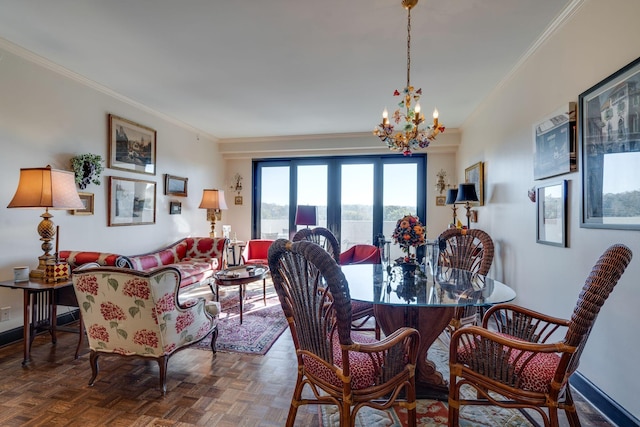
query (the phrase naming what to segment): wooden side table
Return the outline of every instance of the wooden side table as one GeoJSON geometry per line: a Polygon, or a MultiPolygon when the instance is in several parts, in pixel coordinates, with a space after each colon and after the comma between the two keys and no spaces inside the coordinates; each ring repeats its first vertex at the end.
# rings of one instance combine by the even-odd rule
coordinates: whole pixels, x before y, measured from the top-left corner
{"type": "Polygon", "coordinates": [[[243,322],[243,311],[244,289],[246,284],[261,280],[263,281],[263,301],[266,306],[266,277],[269,271],[268,266],[260,265],[242,265],[219,271],[214,274],[215,291],[212,289],[216,296],[216,301],[219,301],[219,286],[239,286],[239,302],[240,324],[243,322]]]}
{"type": "Polygon", "coordinates": [[[0,287],[23,290],[23,321],[24,357],[22,364],[27,364],[30,360],[30,352],[32,343],[37,333],[44,330],[49,331],[53,345],[57,342],[56,332],[59,330],[79,333],[79,339],[75,354],[77,359],[84,332],[83,322],[80,316],[78,329],[65,328],[57,326],[57,304],[79,307],[72,284],[72,279],[68,279],[54,283],[49,283],[42,279],[31,278],[24,282],[4,281],[0,282],[0,287]]]}

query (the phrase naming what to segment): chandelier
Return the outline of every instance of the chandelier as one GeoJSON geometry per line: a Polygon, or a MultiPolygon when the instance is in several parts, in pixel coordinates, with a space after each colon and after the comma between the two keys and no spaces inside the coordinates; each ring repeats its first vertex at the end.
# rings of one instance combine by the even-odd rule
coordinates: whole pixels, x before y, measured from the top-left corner
{"type": "Polygon", "coordinates": [[[421,87],[416,90],[410,83],[410,72],[411,58],[410,54],[411,32],[411,9],[417,4],[419,0],[402,0],[402,5],[407,11],[408,16],[407,25],[407,83],[402,93],[395,89],[393,96],[403,96],[392,116],[393,121],[399,129],[394,131],[394,125],[390,123],[386,107],[382,115],[382,121],[373,132],[377,136],[393,151],[402,151],[404,155],[411,155],[413,150],[427,147],[435,138],[438,133],[444,132],[445,128],[438,120],[438,112],[435,108],[433,115],[433,123],[431,127],[422,125],[425,121],[419,102],[422,91],[421,87]]]}

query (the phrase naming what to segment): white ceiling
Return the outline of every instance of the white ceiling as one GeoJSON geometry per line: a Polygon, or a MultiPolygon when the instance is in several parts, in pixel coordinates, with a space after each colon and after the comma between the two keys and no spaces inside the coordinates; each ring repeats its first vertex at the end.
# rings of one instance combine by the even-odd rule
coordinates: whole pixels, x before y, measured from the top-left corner
{"type": "MultiPolygon", "coordinates": [[[[370,132],[378,124],[382,108],[395,109],[394,89],[402,89],[406,82],[406,12],[397,0],[0,0],[0,37],[123,96],[219,139],[361,132],[370,132]]],[[[474,110],[561,18],[581,1],[573,0],[423,0],[412,10],[411,83],[423,89],[422,106],[426,116],[436,106],[446,127],[459,128],[474,110]]]]}

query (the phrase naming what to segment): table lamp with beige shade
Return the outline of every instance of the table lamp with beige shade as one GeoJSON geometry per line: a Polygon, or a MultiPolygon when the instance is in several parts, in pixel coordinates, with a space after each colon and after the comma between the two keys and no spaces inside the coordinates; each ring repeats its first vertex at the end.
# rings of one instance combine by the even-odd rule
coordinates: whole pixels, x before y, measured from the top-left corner
{"type": "Polygon", "coordinates": [[[45,278],[46,265],[57,261],[57,253],[51,254],[53,247],[52,241],[56,235],[56,227],[51,219],[53,215],[49,213],[50,209],[66,210],[73,209],[81,209],[85,207],[78,195],[75,182],[74,172],[52,169],[50,165],[43,168],[21,168],[18,186],[14,196],[7,208],[44,208],[45,212],[41,215],[42,219],[37,228],[42,243],[41,247],[44,252],[39,258],[38,267],[30,272],[30,278],[45,278]]]}
{"type": "Polygon", "coordinates": [[[203,189],[203,196],[199,208],[207,209],[207,218],[211,223],[210,237],[215,237],[215,225],[216,219],[220,219],[221,211],[228,209],[225,199],[223,190],[213,189],[203,189]]]}

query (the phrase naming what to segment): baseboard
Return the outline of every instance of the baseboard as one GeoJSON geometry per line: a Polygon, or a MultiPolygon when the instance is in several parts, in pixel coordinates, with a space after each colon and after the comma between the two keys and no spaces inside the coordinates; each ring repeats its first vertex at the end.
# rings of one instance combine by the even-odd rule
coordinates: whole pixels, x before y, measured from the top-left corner
{"type": "Polygon", "coordinates": [[[596,408],[601,412],[616,425],[621,426],[633,426],[640,427],[640,421],[608,396],[585,377],[578,372],[571,377],[570,383],[573,388],[581,394],[596,408]]]}
{"type": "MultiPolygon", "coordinates": [[[[1,332],[0,333],[0,346],[3,346],[14,343],[23,339],[23,326],[16,328],[1,332]]],[[[57,325],[62,326],[73,322],[79,319],[79,309],[73,309],[68,312],[57,317],[57,325]]]]}

